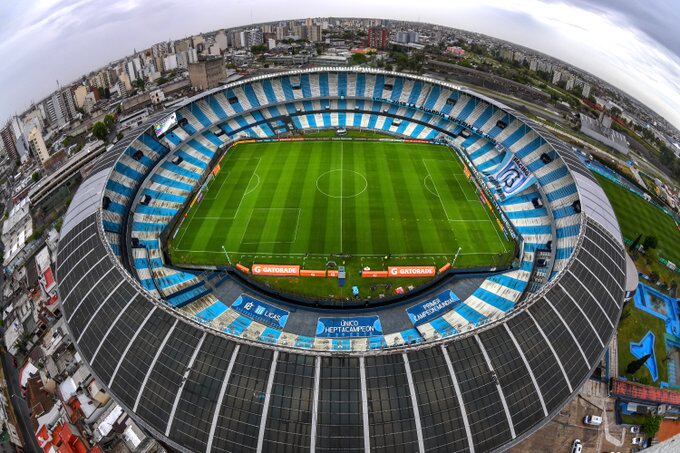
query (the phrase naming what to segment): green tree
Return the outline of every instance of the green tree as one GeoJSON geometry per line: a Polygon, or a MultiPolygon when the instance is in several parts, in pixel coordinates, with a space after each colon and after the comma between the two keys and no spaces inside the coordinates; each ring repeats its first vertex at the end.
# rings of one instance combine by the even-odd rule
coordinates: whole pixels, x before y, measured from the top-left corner
{"type": "Polygon", "coordinates": [[[251,49],[250,49],[253,54],[259,54],[263,53],[267,51],[267,45],[263,44],[259,45],[256,45],[251,47],[251,49]]]}
{"type": "Polygon", "coordinates": [[[620,111],[622,110],[617,107],[612,107],[609,111],[609,112],[612,116],[616,116],[616,117],[620,116],[622,112],[620,111]]]}
{"type": "Polygon", "coordinates": [[[638,234],[638,235],[635,239],[630,245],[629,247],[629,251],[634,254],[636,253],[637,249],[637,248],[642,237],[642,234],[638,234]]]}
{"type": "Polygon", "coordinates": [[[368,61],[368,58],[363,54],[359,53],[355,53],[354,55],[353,53],[350,59],[350,63],[353,65],[357,65],[364,64],[368,61]]]}
{"type": "Polygon", "coordinates": [[[104,118],[104,123],[108,130],[111,131],[115,125],[115,121],[116,121],[114,116],[110,114],[107,114],[104,118]]]}
{"type": "Polygon", "coordinates": [[[108,129],[104,123],[100,121],[94,124],[92,128],[92,132],[94,136],[98,139],[102,140],[106,140],[108,133],[108,129]]]}
{"type": "Polygon", "coordinates": [[[656,249],[658,245],[658,239],[654,236],[646,236],[643,242],[643,247],[647,250],[656,249]]]}
{"type": "Polygon", "coordinates": [[[41,179],[41,175],[40,172],[36,171],[37,172],[32,173],[31,178],[33,182],[36,182],[40,180],[41,179]]]}
{"type": "Polygon", "coordinates": [[[660,427],[663,417],[658,415],[653,415],[649,414],[645,419],[642,424],[642,430],[646,433],[648,437],[653,438],[657,433],[660,427]]]}

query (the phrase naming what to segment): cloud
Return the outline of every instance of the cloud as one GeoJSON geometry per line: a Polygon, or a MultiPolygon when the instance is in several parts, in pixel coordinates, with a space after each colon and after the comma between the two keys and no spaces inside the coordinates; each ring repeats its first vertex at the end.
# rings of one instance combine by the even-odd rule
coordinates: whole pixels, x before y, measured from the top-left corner
{"type": "Polygon", "coordinates": [[[680,128],[680,36],[671,25],[680,23],[680,8],[662,0],[639,2],[631,0],[530,0],[515,3],[502,0],[430,0],[426,2],[375,0],[371,3],[352,0],[329,3],[307,0],[296,1],[293,9],[288,2],[269,0],[239,1],[203,0],[162,0],[151,2],[139,0],[42,0],[35,2],[4,2],[0,7],[0,59],[3,63],[0,77],[0,119],[14,111],[22,110],[33,100],[38,100],[56,88],[56,80],[66,83],[111,61],[163,40],[176,39],[203,31],[264,21],[292,19],[296,16],[335,16],[376,17],[427,22],[484,33],[541,51],[575,65],[596,75],[629,93],[648,105],[676,126],[680,128]]]}

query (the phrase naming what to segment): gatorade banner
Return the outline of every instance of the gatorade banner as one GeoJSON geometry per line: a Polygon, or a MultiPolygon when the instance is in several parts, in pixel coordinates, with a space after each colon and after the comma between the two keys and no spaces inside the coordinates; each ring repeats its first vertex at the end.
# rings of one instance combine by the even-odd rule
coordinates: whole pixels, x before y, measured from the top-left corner
{"type": "Polygon", "coordinates": [[[292,277],[296,277],[300,275],[300,265],[289,265],[267,264],[253,264],[251,269],[252,275],[259,276],[269,276],[292,277]]]}
{"type": "Polygon", "coordinates": [[[378,316],[369,316],[365,317],[341,318],[318,318],[316,332],[316,337],[325,338],[350,338],[354,337],[357,338],[377,336],[382,335],[382,328],[380,320],[378,316]]]}
{"type": "Polygon", "coordinates": [[[507,198],[522,191],[526,188],[535,183],[535,177],[529,174],[515,159],[511,160],[497,172],[493,176],[504,195],[507,198]]]}
{"type": "Polygon", "coordinates": [[[213,176],[217,176],[217,175],[220,171],[221,167],[222,166],[218,163],[215,167],[211,172],[213,176]]]}
{"type": "Polygon", "coordinates": [[[262,324],[275,328],[284,328],[288,318],[289,312],[265,303],[245,295],[241,295],[231,306],[231,308],[242,315],[262,324]]]}
{"type": "Polygon", "coordinates": [[[415,278],[434,277],[436,274],[436,268],[433,266],[392,266],[388,267],[388,277],[401,278],[415,278]]]}
{"type": "Polygon", "coordinates": [[[406,309],[407,314],[414,326],[417,326],[423,324],[441,316],[453,308],[461,300],[451,291],[445,291],[437,296],[436,298],[423,302],[406,309]]]}
{"type": "Polygon", "coordinates": [[[249,274],[250,272],[249,268],[246,267],[239,263],[237,263],[236,266],[236,268],[240,271],[245,274],[249,274]]]}

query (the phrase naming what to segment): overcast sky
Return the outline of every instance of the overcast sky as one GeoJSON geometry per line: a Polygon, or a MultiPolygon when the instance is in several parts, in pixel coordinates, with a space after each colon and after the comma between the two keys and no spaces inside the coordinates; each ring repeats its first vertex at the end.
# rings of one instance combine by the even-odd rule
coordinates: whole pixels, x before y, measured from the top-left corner
{"type": "Polygon", "coordinates": [[[428,22],[479,32],[533,48],[585,69],[633,95],[680,129],[680,0],[525,0],[519,1],[497,0],[390,0],[346,0],[335,2],[312,0],[152,0],[4,0],[0,5],[0,120],[4,121],[12,112],[21,112],[33,101],[39,100],[57,87],[57,80],[66,83],[108,62],[167,39],[175,39],[206,31],[264,21],[323,16],[377,17],[428,22]]]}

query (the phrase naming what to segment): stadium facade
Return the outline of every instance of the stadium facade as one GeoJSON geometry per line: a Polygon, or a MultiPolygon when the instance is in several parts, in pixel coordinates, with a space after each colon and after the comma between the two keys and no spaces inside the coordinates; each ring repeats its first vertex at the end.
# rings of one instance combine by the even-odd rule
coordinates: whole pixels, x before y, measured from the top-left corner
{"type": "Polygon", "coordinates": [[[504,105],[459,86],[424,77],[360,68],[316,68],[257,77],[224,86],[197,96],[171,112],[156,115],[102,155],[74,197],[63,223],[56,271],[63,313],[79,353],[115,400],[156,437],[178,451],[488,451],[510,447],[541,427],[571,399],[600,363],[617,325],[631,271],[616,218],[604,193],[576,154],[540,125],[504,105]],[[517,266],[505,273],[488,277],[461,299],[443,286],[435,296],[425,293],[378,310],[357,308],[344,312],[292,306],[229,279],[167,266],[161,248],[162,235],[191,200],[225,148],[236,140],[271,139],[294,130],[353,127],[381,131],[409,139],[438,140],[455,148],[493,197],[522,244],[517,266]],[[321,317],[353,319],[381,318],[381,328],[366,337],[320,337],[315,330],[321,317]],[[513,167],[516,173],[510,182],[500,180],[499,171],[513,167]],[[244,305],[260,307],[251,312],[244,305]]]}

